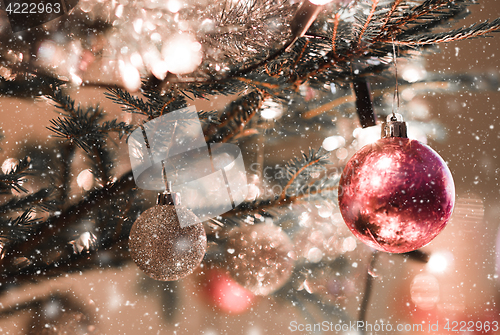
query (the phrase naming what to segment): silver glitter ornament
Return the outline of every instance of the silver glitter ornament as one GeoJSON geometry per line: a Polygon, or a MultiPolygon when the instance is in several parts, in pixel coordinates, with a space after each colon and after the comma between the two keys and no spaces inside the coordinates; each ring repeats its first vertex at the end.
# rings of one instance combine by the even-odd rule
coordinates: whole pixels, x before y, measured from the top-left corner
{"type": "Polygon", "coordinates": [[[178,216],[185,222],[198,219],[193,212],[184,207],[159,204],[143,212],[132,226],[129,239],[129,247],[132,258],[138,267],[153,279],[164,281],[174,281],[191,274],[201,262],[205,254],[207,246],[206,234],[202,222],[181,228],[178,216]]]}

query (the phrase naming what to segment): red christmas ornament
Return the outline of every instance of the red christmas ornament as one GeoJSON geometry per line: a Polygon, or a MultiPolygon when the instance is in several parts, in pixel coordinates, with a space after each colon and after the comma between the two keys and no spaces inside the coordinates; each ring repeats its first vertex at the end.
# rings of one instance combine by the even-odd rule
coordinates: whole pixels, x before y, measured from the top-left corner
{"type": "Polygon", "coordinates": [[[406,138],[406,124],[392,116],[385,127],[386,137],[363,147],[347,163],[340,180],[338,202],[344,220],[351,232],[363,242],[371,247],[385,252],[400,253],[415,250],[427,244],[439,234],[450,218],[454,206],[455,196],[454,182],[450,171],[441,157],[429,147],[415,140],[406,138]]]}
{"type": "Polygon", "coordinates": [[[255,298],[254,294],[240,285],[226,273],[221,270],[217,270],[208,270],[203,284],[205,287],[205,293],[210,302],[224,312],[230,314],[240,314],[248,310],[248,309],[253,303],[255,298]]]}

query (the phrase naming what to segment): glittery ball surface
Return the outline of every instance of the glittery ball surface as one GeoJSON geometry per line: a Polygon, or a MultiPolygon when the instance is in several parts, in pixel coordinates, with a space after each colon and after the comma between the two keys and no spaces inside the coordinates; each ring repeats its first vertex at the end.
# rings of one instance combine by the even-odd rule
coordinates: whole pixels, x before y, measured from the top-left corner
{"type": "Polygon", "coordinates": [[[294,260],[290,257],[293,250],[293,245],[288,235],[275,225],[269,224],[257,224],[250,226],[243,226],[235,228],[229,233],[227,247],[227,263],[230,274],[238,283],[256,295],[267,295],[279,289],[287,282],[291,275],[294,267],[294,260]]]}
{"type": "Polygon", "coordinates": [[[132,258],[138,267],[153,279],[165,281],[171,281],[179,279],[191,274],[196,267],[200,264],[205,254],[207,246],[206,234],[202,223],[195,224],[181,229],[177,214],[182,215],[184,220],[196,220],[196,216],[189,210],[183,207],[176,207],[169,205],[157,205],[143,212],[132,226],[129,239],[129,247],[132,258]]]}
{"type": "Polygon", "coordinates": [[[360,149],[347,163],[339,184],[339,205],[343,219],[354,235],[369,246],[379,250],[394,253],[410,252],[426,245],[439,234],[451,217],[455,200],[455,190],[452,175],[442,158],[431,148],[415,140],[394,137],[381,139],[360,149]]]}

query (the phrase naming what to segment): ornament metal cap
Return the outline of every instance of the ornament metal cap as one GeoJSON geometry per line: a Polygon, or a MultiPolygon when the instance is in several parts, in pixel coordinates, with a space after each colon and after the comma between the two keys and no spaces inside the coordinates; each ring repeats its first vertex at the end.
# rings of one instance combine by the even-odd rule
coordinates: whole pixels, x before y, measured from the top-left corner
{"type": "Polygon", "coordinates": [[[407,138],[407,128],[406,124],[403,119],[402,115],[398,113],[394,113],[387,116],[387,120],[382,126],[382,138],[391,137],[396,137],[407,138]]]}
{"type": "Polygon", "coordinates": [[[181,204],[181,198],[180,193],[171,191],[172,183],[168,181],[167,186],[167,190],[161,193],[158,193],[157,200],[157,205],[173,205],[177,206],[181,204]]]}

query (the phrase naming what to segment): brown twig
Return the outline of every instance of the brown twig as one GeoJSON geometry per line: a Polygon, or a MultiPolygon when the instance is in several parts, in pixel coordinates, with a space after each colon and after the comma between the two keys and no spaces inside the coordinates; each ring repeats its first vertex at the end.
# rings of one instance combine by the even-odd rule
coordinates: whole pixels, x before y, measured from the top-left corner
{"type": "Polygon", "coordinates": [[[302,118],[307,119],[309,119],[322,114],[335,108],[347,103],[356,101],[355,100],[355,95],[349,95],[341,97],[340,97],[333,100],[325,104],[312,109],[302,114],[302,118]]]}
{"type": "MultiPolygon", "coordinates": [[[[500,30],[500,23],[499,23],[489,28],[484,30],[470,31],[461,31],[453,32],[446,34],[441,34],[418,40],[413,41],[409,40],[405,41],[406,40],[393,41],[394,44],[400,46],[415,46],[432,45],[440,43],[445,43],[457,41],[465,39],[473,38],[485,35],[492,32],[500,30]]],[[[382,42],[387,43],[384,39],[382,42]]]]}
{"type": "Polygon", "coordinates": [[[307,38],[304,44],[304,45],[299,53],[296,58],[291,68],[294,69],[296,68],[301,59],[309,44],[310,43],[308,39],[307,38]]]}
{"type": "MultiPolygon", "coordinates": [[[[375,265],[377,260],[378,252],[374,251],[372,254],[370,263],[369,263],[363,296],[359,311],[358,321],[363,322],[363,324],[366,324],[366,320],[369,303],[372,290],[374,282],[374,277],[371,272],[373,271],[375,265]]],[[[361,334],[365,335],[365,327],[361,327],[361,334]]]]}
{"type": "Polygon", "coordinates": [[[392,24],[391,25],[391,30],[393,30],[397,27],[399,27],[403,26],[408,23],[408,22],[413,21],[436,10],[446,6],[452,2],[454,1],[452,0],[442,0],[437,3],[431,3],[429,6],[425,7],[422,5],[418,7],[422,7],[422,10],[418,11],[411,12],[410,14],[397,20],[392,24]]]}
{"type": "Polygon", "coordinates": [[[370,12],[362,29],[360,33],[358,38],[357,45],[361,45],[362,39],[362,38],[370,23],[373,17],[377,7],[379,0],[372,0],[372,7],[370,12]]]}
{"type": "Polygon", "coordinates": [[[336,13],[334,19],[334,24],[332,36],[331,42],[332,40],[332,49],[331,51],[333,56],[336,56],[336,41],[338,29],[340,14],[341,13],[336,13]]]}
{"type": "Polygon", "coordinates": [[[395,11],[402,1],[403,0],[395,0],[390,10],[387,15],[386,19],[381,28],[382,32],[384,30],[392,16],[395,11]]]}

